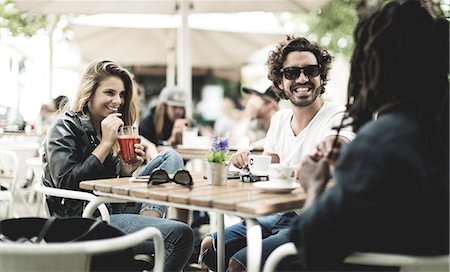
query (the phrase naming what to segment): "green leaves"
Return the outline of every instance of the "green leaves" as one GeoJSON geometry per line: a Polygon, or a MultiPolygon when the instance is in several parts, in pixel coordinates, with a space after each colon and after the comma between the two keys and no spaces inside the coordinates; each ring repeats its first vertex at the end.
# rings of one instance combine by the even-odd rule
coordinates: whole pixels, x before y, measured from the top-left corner
{"type": "Polygon", "coordinates": [[[212,139],[212,146],[211,151],[207,156],[207,160],[208,162],[221,163],[225,163],[227,159],[227,155],[229,148],[229,144],[228,139],[220,139],[216,134],[212,139]]]}
{"type": "Polygon", "coordinates": [[[5,28],[9,30],[13,36],[17,36],[22,35],[29,37],[33,36],[38,30],[45,29],[47,26],[47,17],[43,15],[33,15],[21,14],[14,4],[11,0],[0,0],[0,28],[5,28]]]}
{"type": "Polygon", "coordinates": [[[217,152],[212,152],[208,154],[207,159],[208,162],[221,163],[225,163],[227,159],[227,153],[223,151],[215,151],[217,152]]]}

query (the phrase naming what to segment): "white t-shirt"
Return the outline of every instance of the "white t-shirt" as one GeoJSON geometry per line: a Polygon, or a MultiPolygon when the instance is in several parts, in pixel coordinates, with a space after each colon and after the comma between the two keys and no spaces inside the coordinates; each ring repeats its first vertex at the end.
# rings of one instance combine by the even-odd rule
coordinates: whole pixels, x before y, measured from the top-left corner
{"type": "MultiPolygon", "coordinates": [[[[264,152],[277,154],[280,159],[280,163],[284,163],[292,165],[297,164],[306,156],[312,154],[315,150],[316,146],[326,137],[332,135],[336,135],[336,131],[331,128],[340,125],[345,110],[344,106],[337,105],[325,102],[318,112],[309,123],[299,134],[295,136],[291,128],[290,124],[293,114],[292,109],[288,109],[280,110],[272,116],[269,130],[268,130],[264,146],[264,152]]],[[[352,140],[355,136],[350,126],[340,129],[340,135],[352,140]]]]}

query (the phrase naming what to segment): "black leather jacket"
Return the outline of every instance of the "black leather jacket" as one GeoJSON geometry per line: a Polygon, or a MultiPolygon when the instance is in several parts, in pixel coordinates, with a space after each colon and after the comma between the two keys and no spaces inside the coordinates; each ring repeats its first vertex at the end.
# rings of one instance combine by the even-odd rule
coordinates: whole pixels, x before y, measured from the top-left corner
{"type": "MultiPolygon", "coordinates": [[[[79,183],[84,180],[117,177],[120,172],[120,164],[118,159],[110,153],[103,164],[91,153],[99,143],[96,133],[88,113],[87,114],[67,112],[57,119],[48,131],[47,136],[44,142],[44,152],[43,157],[44,175],[43,182],[46,186],[57,188],[76,190],[80,190],[79,183]]],[[[53,215],[64,216],[81,216],[85,202],[79,200],[65,199],[50,196],[46,198],[50,211],[53,215]]]]}

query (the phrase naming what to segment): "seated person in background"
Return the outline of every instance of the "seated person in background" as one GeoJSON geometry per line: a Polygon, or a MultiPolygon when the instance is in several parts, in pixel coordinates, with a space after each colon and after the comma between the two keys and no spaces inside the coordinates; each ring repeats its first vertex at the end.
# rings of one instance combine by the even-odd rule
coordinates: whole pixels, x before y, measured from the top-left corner
{"type": "MultiPolygon", "coordinates": [[[[264,154],[272,156],[272,163],[281,163],[292,165],[300,163],[301,159],[314,151],[316,147],[321,141],[330,142],[334,141],[336,133],[332,128],[339,125],[344,115],[345,107],[322,101],[321,96],[324,92],[327,81],[327,75],[331,65],[332,57],[323,47],[304,38],[292,37],[287,37],[287,39],[279,43],[275,50],[270,52],[268,60],[269,79],[273,82],[273,89],[280,98],[289,100],[292,108],[281,110],[273,115],[264,145],[264,154]]],[[[288,241],[289,224],[299,215],[295,212],[280,213],[256,219],[262,228],[262,265],[273,250],[288,241]]],[[[242,222],[226,228],[224,232],[225,242],[225,261],[229,271],[243,271],[246,267],[246,225],[242,222]]],[[[203,240],[201,246],[201,260],[211,269],[216,270],[216,255],[215,246],[217,235],[213,234],[203,240]]],[[[233,154],[230,162],[238,168],[244,168],[247,164],[248,151],[233,154]]],[[[339,143],[345,143],[353,139],[354,135],[350,128],[344,128],[338,138],[339,143]]]]}
{"type": "Polygon", "coordinates": [[[307,157],[298,168],[297,176],[307,193],[304,211],[293,224],[289,237],[298,247],[298,259],[302,264],[295,267],[296,270],[314,271],[349,270],[351,265],[342,263],[347,256],[354,252],[378,252],[425,256],[449,254],[449,83],[448,79],[449,59],[449,22],[444,19],[433,19],[418,1],[407,1],[403,3],[390,2],[367,18],[360,20],[354,32],[355,42],[348,91],[349,102],[354,101],[348,110],[356,136],[353,142],[344,147],[337,162],[333,177],[335,184],[332,188],[324,189],[330,177],[327,156],[323,154],[307,157]],[[433,67],[430,69],[418,69],[418,67],[433,67]]]}
{"type": "MultiPolygon", "coordinates": [[[[80,190],[79,183],[84,180],[93,179],[99,179],[131,176],[134,171],[142,164],[144,153],[142,144],[135,144],[135,150],[138,155],[138,162],[133,164],[124,163],[118,156],[117,132],[121,126],[133,124],[137,115],[136,90],[128,71],[112,61],[93,61],[83,73],[76,98],[71,109],[60,116],[50,128],[44,143],[44,152],[43,156],[44,174],[43,182],[45,186],[73,190],[80,190]]],[[[148,226],[153,226],[159,229],[163,236],[165,244],[165,271],[180,271],[188,261],[193,247],[193,233],[191,228],[183,223],[166,219],[159,218],[165,213],[166,207],[144,203],[122,203],[109,205],[111,215],[111,224],[117,227],[126,233],[131,233],[148,226]]],[[[183,162],[180,155],[171,150],[166,150],[147,164],[140,175],[150,175],[154,169],[163,169],[172,174],[183,167],[183,162]]],[[[49,196],[47,202],[52,215],[61,216],[81,216],[85,202],[78,200],[67,199],[49,196]]],[[[141,253],[152,253],[154,248],[150,240],[137,249],[141,253]]]]}
{"type": "Polygon", "coordinates": [[[237,121],[241,113],[237,108],[235,102],[231,98],[225,97],[222,102],[221,107],[221,114],[216,120],[214,124],[214,134],[222,138],[229,138],[231,131],[236,127],[237,121]]]}
{"type": "Polygon", "coordinates": [[[139,122],[139,133],[149,141],[155,145],[158,145],[166,141],[170,145],[174,145],[181,144],[183,129],[191,123],[186,118],[186,112],[185,108],[186,100],[186,94],[184,90],[177,86],[167,86],[160,91],[159,100],[156,106],[149,109],[150,113],[146,115],[146,117],[139,122]]]}
{"type": "Polygon", "coordinates": [[[60,115],[59,114],[64,112],[69,106],[69,101],[67,96],[63,95],[60,95],[58,96],[52,100],[52,106],[56,116],[60,115]]]}
{"type": "MultiPolygon", "coordinates": [[[[139,126],[139,133],[141,136],[142,144],[145,145],[147,160],[151,160],[160,154],[156,146],[163,143],[175,146],[182,143],[182,136],[183,130],[191,123],[186,117],[186,112],[185,108],[186,102],[186,91],[177,86],[165,86],[162,90],[159,96],[159,100],[155,107],[151,108],[145,118],[140,121],[139,126]]],[[[176,218],[184,222],[188,222],[188,211],[186,210],[176,208],[176,218]]]]}
{"type": "Polygon", "coordinates": [[[270,125],[271,118],[278,110],[278,103],[280,99],[275,94],[271,86],[264,91],[243,87],[243,92],[250,94],[245,107],[240,116],[232,132],[231,131],[230,144],[233,146],[242,147],[246,148],[248,146],[242,146],[249,144],[250,149],[262,149],[264,146],[264,140],[270,125]],[[248,139],[249,143],[243,143],[241,139],[248,139]]]}

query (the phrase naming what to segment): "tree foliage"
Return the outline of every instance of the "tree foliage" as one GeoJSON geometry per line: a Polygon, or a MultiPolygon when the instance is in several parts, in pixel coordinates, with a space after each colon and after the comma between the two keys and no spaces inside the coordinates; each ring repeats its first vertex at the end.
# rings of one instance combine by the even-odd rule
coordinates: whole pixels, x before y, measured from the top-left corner
{"type": "Polygon", "coordinates": [[[0,28],[4,28],[9,30],[13,36],[17,36],[22,35],[28,37],[32,36],[39,30],[47,28],[47,17],[44,15],[35,15],[21,14],[19,10],[11,0],[0,0],[0,28]]]}
{"type": "Polygon", "coordinates": [[[314,33],[317,37],[317,41],[327,48],[333,55],[340,53],[349,59],[353,48],[353,40],[352,33],[358,21],[358,15],[356,9],[356,7],[361,0],[331,0],[328,4],[316,12],[310,14],[306,19],[306,21],[310,28],[310,32],[314,33]]]}
{"type": "MultiPolygon", "coordinates": [[[[359,14],[367,14],[378,8],[383,4],[392,0],[332,0],[319,10],[308,14],[303,20],[308,24],[310,33],[314,33],[316,40],[328,49],[333,54],[341,53],[349,60],[353,49],[353,31],[359,19],[359,14]]],[[[420,0],[425,7],[433,14],[448,19],[450,14],[450,9],[448,6],[448,0],[420,0]]]]}

